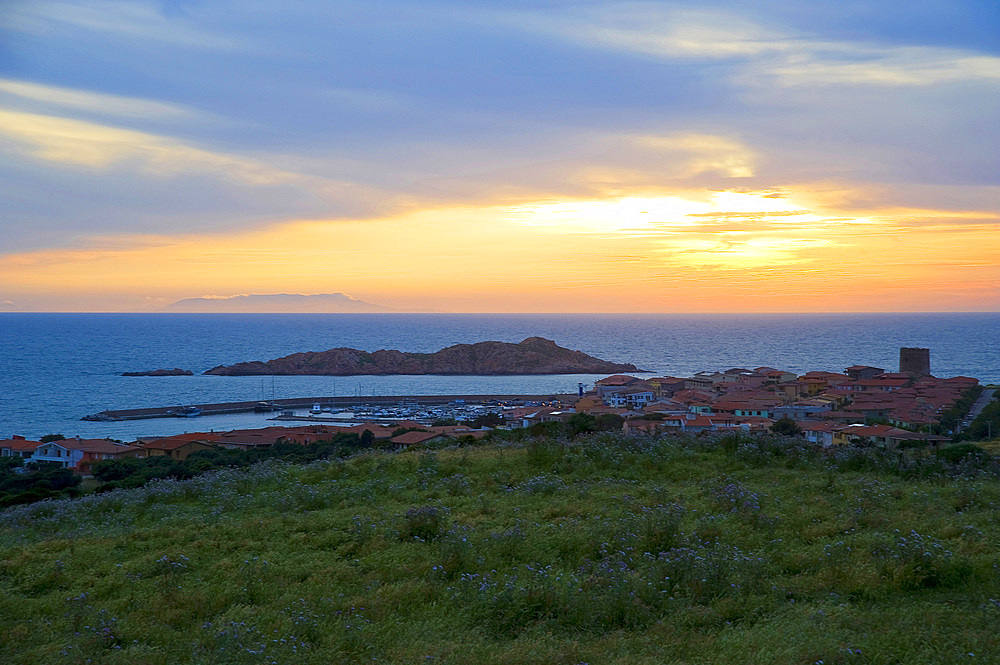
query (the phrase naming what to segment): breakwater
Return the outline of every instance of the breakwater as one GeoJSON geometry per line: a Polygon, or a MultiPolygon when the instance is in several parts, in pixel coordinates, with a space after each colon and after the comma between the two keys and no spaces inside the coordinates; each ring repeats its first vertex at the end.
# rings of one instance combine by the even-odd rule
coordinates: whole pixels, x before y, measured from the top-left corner
{"type": "Polygon", "coordinates": [[[516,395],[504,394],[500,395],[416,395],[394,396],[332,396],[277,399],[265,401],[248,401],[207,404],[192,404],[124,410],[108,410],[82,417],[81,420],[106,422],[175,417],[183,417],[196,411],[201,415],[215,415],[254,412],[268,412],[312,407],[318,405],[322,408],[343,408],[373,405],[388,406],[403,403],[426,405],[442,405],[460,401],[470,404],[504,404],[515,405],[536,402],[573,402],[576,398],[575,394],[516,395]]]}

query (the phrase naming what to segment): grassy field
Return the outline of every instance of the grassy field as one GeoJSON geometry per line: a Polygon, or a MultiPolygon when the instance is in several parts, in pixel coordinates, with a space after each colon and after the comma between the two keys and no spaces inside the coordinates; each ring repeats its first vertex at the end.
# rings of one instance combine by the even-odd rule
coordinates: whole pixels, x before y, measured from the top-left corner
{"type": "Polygon", "coordinates": [[[391,663],[591,663],[899,664],[1000,662],[1000,570],[998,564],[1000,485],[994,458],[948,463],[860,451],[831,457],[783,440],[636,438],[600,434],[571,441],[545,439],[396,454],[375,452],[302,466],[268,463],[68,501],[47,501],[0,512],[0,662],[12,664],[81,663],[136,664],[391,663]]]}

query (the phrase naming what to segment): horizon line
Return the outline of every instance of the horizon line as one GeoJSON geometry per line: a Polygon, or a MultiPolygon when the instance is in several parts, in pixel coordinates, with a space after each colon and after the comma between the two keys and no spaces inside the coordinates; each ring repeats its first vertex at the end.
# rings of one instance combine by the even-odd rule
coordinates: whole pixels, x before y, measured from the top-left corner
{"type": "Polygon", "coordinates": [[[52,310],[12,310],[0,311],[0,315],[7,314],[113,314],[174,316],[179,315],[207,316],[218,315],[358,315],[366,316],[407,315],[486,315],[509,316],[666,316],[723,315],[834,315],[849,314],[860,315],[864,314],[879,315],[902,314],[1000,314],[1000,310],[927,310],[857,311],[846,310],[828,311],[713,311],[666,312],[650,311],[635,312],[591,311],[556,312],[452,311],[410,311],[404,310],[376,312],[332,312],[298,311],[276,312],[260,311],[248,312],[203,312],[153,311],[99,311],[77,310],[70,311],[52,310]]]}

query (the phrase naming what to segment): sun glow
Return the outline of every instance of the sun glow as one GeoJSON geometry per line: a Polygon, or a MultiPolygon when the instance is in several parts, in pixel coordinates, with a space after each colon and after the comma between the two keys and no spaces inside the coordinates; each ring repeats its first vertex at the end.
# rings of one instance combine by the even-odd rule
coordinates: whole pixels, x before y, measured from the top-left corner
{"type": "Polygon", "coordinates": [[[687,195],[658,195],[630,196],[614,199],[535,203],[510,208],[510,219],[526,226],[558,228],[563,231],[583,233],[648,235],[661,233],[675,229],[690,229],[705,225],[707,220],[717,219],[794,218],[789,221],[814,223],[822,220],[783,194],[768,192],[717,191],[705,193],[700,192],[687,195]]]}
{"type": "Polygon", "coordinates": [[[688,215],[695,214],[706,208],[704,203],[675,196],[634,196],[613,200],[591,200],[530,204],[511,208],[509,219],[525,226],[555,230],[566,232],[644,236],[667,228],[693,226],[696,222],[686,219],[688,215]]]}
{"type": "Polygon", "coordinates": [[[729,270],[800,263],[808,260],[807,252],[838,243],[830,237],[832,226],[873,223],[871,219],[863,217],[847,219],[816,214],[790,194],[773,191],[752,192],[724,190],[689,195],[631,196],[618,199],[539,203],[511,208],[509,219],[526,227],[564,234],[592,234],[607,239],[635,238],[648,242],[656,261],[662,265],[729,270]]]}
{"type": "Polygon", "coordinates": [[[110,301],[134,300],[133,309],[149,309],[200,294],[340,292],[389,307],[465,311],[571,312],[576,311],[906,311],[936,296],[940,309],[988,309],[995,304],[1000,243],[989,215],[959,211],[891,210],[849,211],[815,203],[809,192],[717,190],[697,192],[648,192],[617,198],[536,201],[517,206],[501,205],[438,207],[378,219],[349,221],[293,220],[242,233],[94,238],[92,249],[58,249],[0,256],[0,281],[8,287],[3,298],[15,304],[38,293],[58,293],[48,309],[71,309],[80,298],[104,294],[110,301]],[[950,261],[938,252],[943,233],[961,261],[950,261]]]}

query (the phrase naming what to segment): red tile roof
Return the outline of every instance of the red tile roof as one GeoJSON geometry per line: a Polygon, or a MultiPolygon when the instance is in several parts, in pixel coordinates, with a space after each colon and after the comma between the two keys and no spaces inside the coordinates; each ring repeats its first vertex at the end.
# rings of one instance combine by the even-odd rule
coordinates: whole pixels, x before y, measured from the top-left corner
{"type": "Polygon", "coordinates": [[[211,440],[193,439],[175,439],[171,437],[148,442],[139,447],[146,449],[152,449],[170,451],[176,450],[184,446],[194,443],[209,444],[219,439],[215,438],[211,440]]]}
{"type": "Polygon", "coordinates": [[[23,438],[15,437],[16,438],[0,440],[0,448],[7,448],[13,451],[14,450],[23,451],[36,449],[39,445],[43,445],[38,441],[31,441],[23,438]]]}
{"type": "Polygon", "coordinates": [[[636,377],[625,375],[613,375],[599,380],[595,382],[595,385],[608,386],[622,386],[637,381],[641,381],[636,377]]]}
{"type": "Polygon", "coordinates": [[[448,435],[437,432],[431,432],[411,431],[391,438],[390,443],[402,445],[413,445],[428,442],[437,439],[443,439],[448,438],[448,435]]]}

